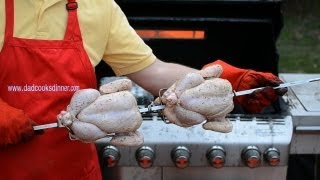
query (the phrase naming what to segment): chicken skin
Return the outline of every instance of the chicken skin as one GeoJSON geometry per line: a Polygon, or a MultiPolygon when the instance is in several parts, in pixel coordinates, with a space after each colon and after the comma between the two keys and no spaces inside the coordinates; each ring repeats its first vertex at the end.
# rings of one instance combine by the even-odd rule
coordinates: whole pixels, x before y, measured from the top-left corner
{"type": "Polygon", "coordinates": [[[227,114],[232,111],[234,107],[233,100],[233,94],[232,87],[229,81],[219,78],[222,72],[222,69],[220,65],[211,66],[196,73],[189,73],[170,87],[162,96],[156,100],[156,104],[162,103],[166,105],[163,113],[170,122],[183,127],[189,127],[204,122],[203,127],[204,129],[209,130],[226,133],[232,131],[232,124],[226,117],[227,114]]]}
{"type": "Polygon", "coordinates": [[[62,111],[58,116],[58,121],[63,125],[67,127],[71,130],[69,134],[71,139],[77,139],[86,142],[93,142],[101,138],[108,136],[113,136],[110,143],[114,145],[135,146],[141,145],[143,142],[143,135],[137,131],[142,122],[142,117],[139,111],[136,100],[132,93],[129,91],[132,86],[132,82],[127,79],[120,79],[101,86],[99,90],[91,89],[85,89],[77,91],[73,96],[66,111],[62,111]]]}

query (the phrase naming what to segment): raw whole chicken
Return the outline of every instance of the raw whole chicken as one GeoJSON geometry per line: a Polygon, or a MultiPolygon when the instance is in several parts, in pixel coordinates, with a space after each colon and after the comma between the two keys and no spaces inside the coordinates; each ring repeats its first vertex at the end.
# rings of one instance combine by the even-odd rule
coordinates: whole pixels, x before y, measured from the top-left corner
{"type": "Polygon", "coordinates": [[[196,73],[190,73],[172,85],[161,97],[156,99],[157,104],[164,103],[166,106],[163,113],[170,122],[183,127],[189,127],[204,122],[203,129],[226,133],[232,131],[232,125],[226,117],[227,114],[232,111],[234,107],[233,100],[233,93],[231,83],[224,79],[218,78],[222,72],[222,68],[219,64],[215,66],[211,66],[196,73]]]}
{"type": "Polygon", "coordinates": [[[66,110],[61,112],[57,118],[60,123],[70,129],[69,135],[71,139],[77,139],[86,142],[93,142],[99,139],[110,135],[110,134],[114,133],[114,137],[111,139],[110,143],[114,145],[135,146],[141,145],[143,142],[143,135],[137,131],[142,122],[142,117],[139,111],[135,97],[129,91],[132,86],[132,82],[127,79],[120,79],[101,86],[99,91],[94,89],[83,89],[76,92],[71,99],[70,103],[66,110]]]}

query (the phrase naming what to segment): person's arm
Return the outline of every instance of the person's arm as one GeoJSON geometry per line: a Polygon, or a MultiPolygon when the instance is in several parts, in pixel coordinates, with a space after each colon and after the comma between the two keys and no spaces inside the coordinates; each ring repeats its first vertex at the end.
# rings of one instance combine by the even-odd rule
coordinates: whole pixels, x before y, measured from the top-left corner
{"type": "MultiPolygon", "coordinates": [[[[128,75],[128,77],[141,86],[155,95],[158,95],[159,89],[164,88],[169,88],[172,84],[185,75],[190,72],[194,72],[198,71],[198,70],[187,67],[183,65],[168,63],[158,60],[156,60],[153,64],[141,71],[134,73],[128,75]]],[[[276,76],[270,73],[264,72],[259,72],[247,69],[241,69],[230,65],[220,60],[218,60],[204,66],[205,67],[211,66],[217,64],[222,66],[223,72],[220,78],[229,80],[233,87],[233,90],[238,91],[254,88],[266,86],[276,86],[283,82],[276,76]]],[[[250,95],[235,98],[235,103],[240,105],[245,110],[249,113],[261,113],[265,107],[269,106],[272,103],[280,96],[284,95],[288,89],[282,88],[278,90],[274,90],[271,88],[265,88],[264,90],[256,92],[250,95]]]]}
{"type": "Polygon", "coordinates": [[[140,71],[130,74],[127,75],[129,79],[130,79],[146,90],[150,92],[154,95],[157,96],[159,92],[159,90],[164,88],[168,88],[179,79],[186,75],[188,73],[193,72],[197,72],[198,70],[182,65],[178,64],[171,63],[167,63],[157,59],[155,62],[146,68],[140,71]]]}

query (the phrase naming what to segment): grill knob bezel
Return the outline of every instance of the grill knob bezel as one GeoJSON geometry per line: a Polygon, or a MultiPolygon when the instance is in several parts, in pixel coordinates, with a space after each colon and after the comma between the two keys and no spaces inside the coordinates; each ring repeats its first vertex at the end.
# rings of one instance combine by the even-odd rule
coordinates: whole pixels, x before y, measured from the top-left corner
{"type": "Polygon", "coordinates": [[[103,158],[103,163],[106,167],[110,168],[115,167],[118,163],[121,157],[120,153],[117,147],[110,145],[108,145],[104,147],[102,156],[103,158]],[[111,159],[110,161],[108,160],[111,159]]]}
{"type": "Polygon", "coordinates": [[[245,165],[251,168],[255,168],[261,165],[261,153],[260,149],[257,146],[251,145],[243,149],[241,155],[243,161],[245,165]],[[253,160],[253,162],[249,162],[252,160],[253,160]]]}
{"type": "Polygon", "coordinates": [[[266,162],[269,162],[267,163],[271,166],[278,166],[280,163],[280,152],[277,148],[273,147],[271,147],[267,149],[264,153],[264,158],[266,162]]]}
{"type": "Polygon", "coordinates": [[[183,146],[178,146],[172,150],[171,153],[171,158],[174,164],[177,168],[183,169],[189,166],[190,162],[191,154],[190,150],[187,147],[183,146]],[[181,163],[177,161],[182,161],[182,163],[181,163]]]}
{"type": "Polygon", "coordinates": [[[154,150],[151,147],[147,146],[143,146],[136,150],[135,158],[136,157],[137,162],[140,167],[145,169],[148,168],[152,167],[154,162],[155,156],[154,150]],[[142,163],[143,160],[149,161],[144,164],[144,162],[142,163]]]}
{"type": "Polygon", "coordinates": [[[209,164],[213,167],[216,168],[221,168],[225,165],[226,157],[226,152],[222,146],[218,145],[215,145],[213,146],[207,150],[206,156],[209,164]],[[218,161],[218,163],[215,162],[218,161]]]}

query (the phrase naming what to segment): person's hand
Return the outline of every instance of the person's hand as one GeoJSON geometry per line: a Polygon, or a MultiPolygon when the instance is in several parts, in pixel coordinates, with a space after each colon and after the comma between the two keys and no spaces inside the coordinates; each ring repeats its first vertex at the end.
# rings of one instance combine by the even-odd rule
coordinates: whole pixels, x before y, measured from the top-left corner
{"type": "Polygon", "coordinates": [[[203,126],[204,129],[222,132],[230,132],[232,129],[232,124],[224,117],[233,110],[233,94],[231,84],[225,79],[218,78],[223,70],[218,64],[217,66],[211,66],[196,73],[190,73],[185,76],[172,85],[161,97],[156,99],[155,103],[158,104],[162,103],[166,105],[163,113],[170,122],[183,127],[189,127],[207,121],[203,126]]]}
{"type": "Polygon", "coordinates": [[[99,139],[110,135],[114,132],[114,136],[110,142],[112,145],[124,145],[128,146],[139,145],[143,143],[143,136],[137,130],[140,126],[142,122],[142,117],[139,111],[135,97],[128,91],[132,86],[132,82],[127,79],[120,79],[101,86],[99,91],[94,89],[83,89],[78,91],[74,94],[66,111],[62,111],[57,117],[59,122],[71,130],[70,135],[71,138],[80,140],[84,142],[93,142],[99,139]]]}
{"type": "Polygon", "coordinates": [[[22,110],[13,107],[9,105],[0,98],[0,148],[8,147],[11,146],[15,145],[19,143],[24,143],[31,139],[35,133],[33,129],[34,122],[29,119],[24,113],[22,110]]]}
{"type": "Polygon", "coordinates": [[[269,106],[276,101],[278,97],[283,95],[287,92],[287,88],[280,88],[275,90],[272,88],[281,84],[283,82],[279,78],[271,73],[265,72],[258,72],[253,70],[247,69],[243,69],[235,67],[220,60],[215,61],[215,62],[205,65],[204,68],[219,64],[223,67],[223,72],[220,77],[228,80],[232,83],[233,90],[238,91],[261,87],[267,87],[262,90],[258,90],[253,93],[249,95],[240,96],[235,98],[235,104],[239,104],[247,113],[262,113],[263,109],[269,106]]]}

